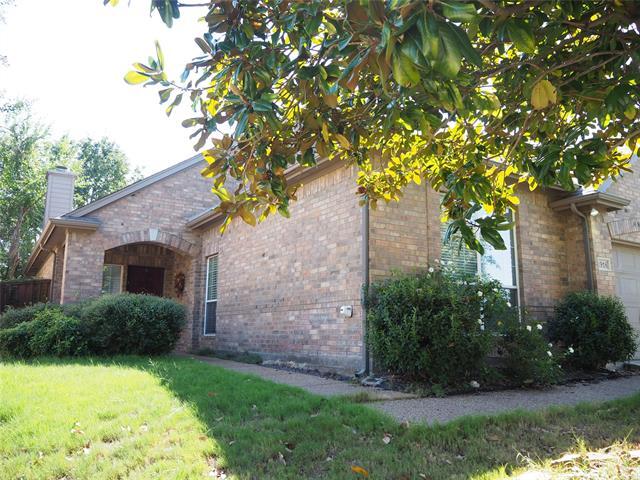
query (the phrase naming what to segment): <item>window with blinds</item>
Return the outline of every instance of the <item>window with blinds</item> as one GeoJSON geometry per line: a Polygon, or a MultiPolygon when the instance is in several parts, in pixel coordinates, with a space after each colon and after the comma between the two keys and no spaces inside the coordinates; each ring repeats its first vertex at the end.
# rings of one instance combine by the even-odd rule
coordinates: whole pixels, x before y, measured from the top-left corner
{"type": "Polygon", "coordinates": [[[103,267],[102,283],[101,294],[117,294],[122,292],[122,265],[106,264],[103,267]]]}
{"type": "Polygon", "coordinates": [[[204,335],[214,335],[216,331],[217,290],[218,274],[218,255],[214,255],[207,258],[206,269],[205,294],[204,335]]]}
{"type": "MultiPolygon", "coordinates": [[[[516,256],[514,235],[512,230],[499,232],[507,246],[506,250],[496,250],[489,244],[482,241],[485,251],[483,256],[471,250],[462,242],[460,233],[453,234],[448,242],[444,242],[445,235],[449,224],[444,222],[441,227],[441,258],[442,264],[463,275],[482,275],[500,282],[509,295],[510,301],[514,306],[518,304],[516,256]]],[[[478,214],[484,216],[483,211],[478,214]]]]}

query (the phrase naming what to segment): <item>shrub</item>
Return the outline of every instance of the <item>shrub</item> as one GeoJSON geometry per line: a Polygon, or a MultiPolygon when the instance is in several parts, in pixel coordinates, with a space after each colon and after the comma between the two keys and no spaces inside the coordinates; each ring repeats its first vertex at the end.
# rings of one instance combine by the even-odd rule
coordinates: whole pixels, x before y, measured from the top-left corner
{"type": "Polygon", "coordinates": [[[80,314],[84,326],[90,334],[88,339],[90,351],[95,354],[107,355],[122,354],[158,354],[171,352],[178,340],[185,321],[185,310],[183,306],[169,299],[147,295],[126,294],[103,296],[84,305],[80,314]]]}
{"type": "Polygon", "coordinates": [[[8,356],[20,358],[27,358],[33,356],[30,346],[30,340],[32,335],[32,331],[30,327],[30,322],[23,322],[11,328],[0,330],[0,354],[4,356],[8,356]]]}
{"type": "Polygon", "coordinates": [[[400,275],[369,287],[366,297],[367,317],[369,326],[367,340],[380,367],[392,373],[413,379],[425,380],[444,385],[454,385],[478,378],[484,372],[487,355],[493,347],[494,340],[489,328],[509,310],[505,294],[497,282],[480,280],[475,277],[462,278],[446,272],[432,270],[415,276],[400,275]]]}
{"type": "Polygon", "coordinates": [[[61,356],[77,356],[87,354],[87,333],[83,327],[80,320],[66,315],[59,309],[52,308],[46,309],[37,314],[34,320],[28,324],[30,334],[29,347],[33,356],[42,356],[46,355],[61,356]]]}
{"type": "Polygon", "coordinates": [[[592,292],[576,292],[568,295],[555,308],[555,318],[549,323],[549,336],[551,340],[560,342],[566,347],[570,347],[574,351],[565,357],[567,363],[573,367],[593,370],[604,367],[607,363],[628,360],[636,350],[636,335],[627,320],[623,304],[617,297],[600,296],[592,292]]]}
{"type": "Polygon", "coordinates": [[[0,330],[0,354],[23,358],[43,355],[66,356],[74,356],[86,354],[109,355],[120,354],[158,354],[170,352],[178,341],[185,317],[185,311],[183,306],[169,299],[144,295],[123,294],[111,296],[107,296],[64,307],[43,304],[32,307],[20,317],[12,311],[13,319],[21,319],[13,327],[0,330]]]}
{"type": "Polygon", "coordinates": [[[56,305],[45,303],[37,303],[32,305],[19,308],[8,308],[0,317],[0,329],[4,329],[14,327],[20,324],[34,320],[37,314],[46,309],[60,309],[60,307],[56,305]]]}
{"type": "Polygon", "coordinates": [[[514,381],[519,384],[543,386],[557,383],[561,376],[560,366],[554,356],[552,347],[542,333],[542,325],[520,322],[516,314],[505,317],[498,329],[500,333],[497,347],[498,353],[502,355],[504,360],[504,372],[510,381],[514,381]]]}

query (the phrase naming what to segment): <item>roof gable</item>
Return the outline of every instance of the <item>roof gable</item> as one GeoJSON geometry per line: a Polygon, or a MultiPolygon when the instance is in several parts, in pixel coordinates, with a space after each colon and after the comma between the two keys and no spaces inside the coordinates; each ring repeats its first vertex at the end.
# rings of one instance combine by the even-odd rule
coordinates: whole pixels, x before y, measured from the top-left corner
{"type": "Polygon", "coordinates": [[[156,183],[202,162],[204,162],[203,155],[199,154],[140,180],[95,201],[64,214],[63,217],[82,217],[119,200],[156,183]]]}

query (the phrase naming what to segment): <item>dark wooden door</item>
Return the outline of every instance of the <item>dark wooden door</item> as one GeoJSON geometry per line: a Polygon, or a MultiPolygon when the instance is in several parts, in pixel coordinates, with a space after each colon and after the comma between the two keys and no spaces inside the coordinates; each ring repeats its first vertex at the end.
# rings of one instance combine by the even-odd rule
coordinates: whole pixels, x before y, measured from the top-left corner
{"type": "Polygon", "coordinates": [[[127,281],[126,290],[131,293],[141,293],[159,296],[163,295],[164,272],[164,268],[137,266],[130,265],[127,269],[127,281]]]}

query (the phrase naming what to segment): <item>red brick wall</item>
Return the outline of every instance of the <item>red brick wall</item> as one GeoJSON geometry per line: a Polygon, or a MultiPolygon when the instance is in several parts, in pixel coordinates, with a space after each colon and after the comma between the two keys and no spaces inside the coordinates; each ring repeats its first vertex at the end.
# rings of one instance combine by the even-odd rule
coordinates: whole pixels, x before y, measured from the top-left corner
{"type": "Polygon", "coordinates": [[[362,354],[362,322],[360,302],[362,280],[361,261],[361,212],[355,192],[355,169],[340,168],[308,182],[298,190],[298,201],[292,205],[290,220],[274,215],[255,228],[237,221],[221,236],[216,225],[203,233],[203,253],[196,288],[200,322],[196,321],[198,344],[224,350],[254,351],[269,357],[296,359],[339,368],[360,369],[362,354]],[[214,253],[218,254],[218,286],[217,333],[215,337],[203,337],[202,332],[202,309],[204,286],[204,259],[214,253]],[[340,305],[351,305],[355,310],[352,318],[344,318],[338,312],[340,305]]]}

